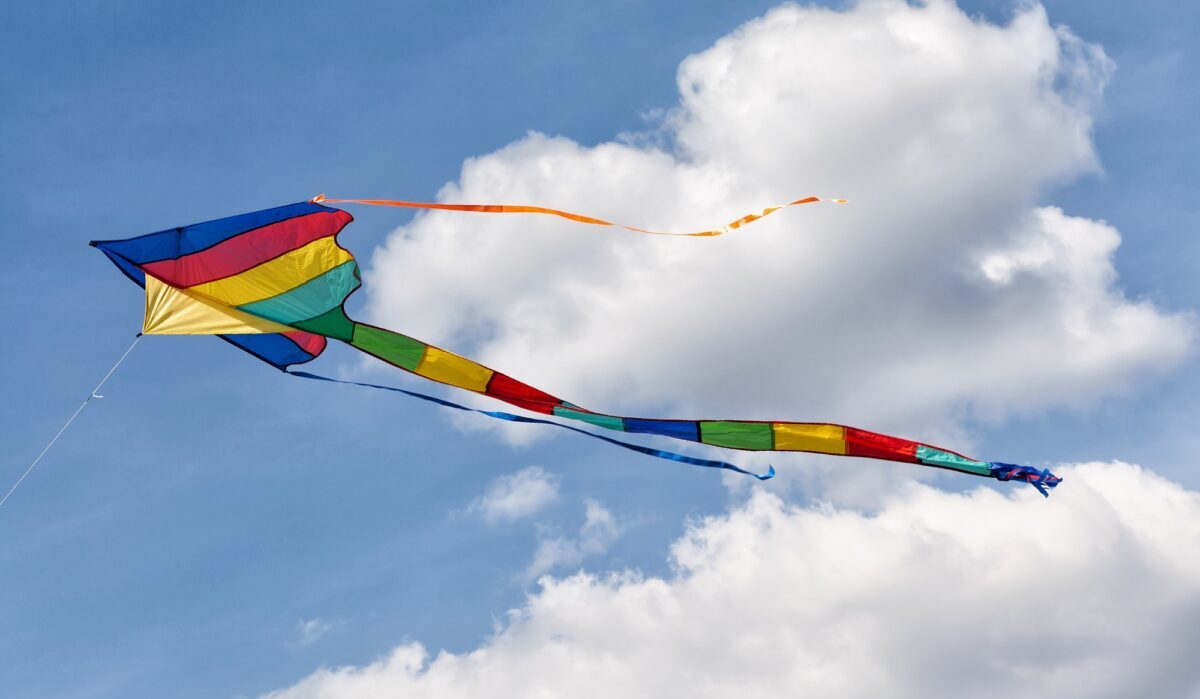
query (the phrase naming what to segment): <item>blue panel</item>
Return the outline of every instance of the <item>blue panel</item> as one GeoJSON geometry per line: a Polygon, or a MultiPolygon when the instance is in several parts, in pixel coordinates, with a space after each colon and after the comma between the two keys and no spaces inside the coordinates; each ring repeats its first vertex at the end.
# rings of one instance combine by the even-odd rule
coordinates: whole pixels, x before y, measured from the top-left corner
{"type": "Polygon", "coordinates": [[[141,269],[118,255],[101,248],[107,257],[128,277],[140,286],[145,286],[145,274],[141,269]]]}
{"type": "Polygon", "coordinates": [[[245,335],[220,335],[221,338],[282,370],[290,365],[311,361],[314,356],[306,352],[285,336],[278,334],[249,334],[245,335]]]}
{"type": "Polygon", "coordinates": [[[95,241],[91,244],[110,254],[116,254],[138,265],[178,257],[200,251],[244,232],[300,216],[324,211],[329,212],[338,210],[309,202],[303,202],[172,229],[121,240],[95,241]]]}
{"type": "Polygon", "coordinates": [[[699,441],[698,423],[694,421],[660,420],[632,418],[624,418],[625,431],[631,433],[641,433],[658,435],[693,441],[699,441]]]}

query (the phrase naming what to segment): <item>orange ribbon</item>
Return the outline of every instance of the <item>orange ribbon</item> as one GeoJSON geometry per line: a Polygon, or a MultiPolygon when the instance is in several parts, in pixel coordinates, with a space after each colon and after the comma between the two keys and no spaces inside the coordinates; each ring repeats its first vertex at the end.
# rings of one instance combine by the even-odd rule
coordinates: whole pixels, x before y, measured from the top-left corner
{"type": "Polygon", "coordinates": [[[845,203],[846,199],[824,199],[813,196],[806,197],[784,204],[767,208],[756,214],[748,214],[718,229],[685,233],[653,231],[580,214],[545,207],[522,205],[463,204],[417,202],[398,200],[366,199],[342,199],[328,198],[322,193],[311,199],[312,203],[355,204],[431,210],[458,211],[481,213],[520,213],[550,215],[585,224],[623,228],[630,231],[655,235],[694,237],[713,237],[735,230],[784,208],[821,201],[839,204],[845,203]]]}

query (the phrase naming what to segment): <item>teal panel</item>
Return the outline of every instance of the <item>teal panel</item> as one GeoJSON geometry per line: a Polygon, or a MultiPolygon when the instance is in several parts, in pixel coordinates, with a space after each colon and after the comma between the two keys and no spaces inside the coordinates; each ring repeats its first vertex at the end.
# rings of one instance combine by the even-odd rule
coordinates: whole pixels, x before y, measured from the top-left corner
{"type": "Polygon", "coordinates": [[[991,468],[985,463],[973,460],[924,445],[917,445],[916,458],[926,465],[943,467],[984,476],[991,476],[991,468]]]}
{"type": "Polygon", "coordinates": [[[276,296],[240,306],[240,310],[256,316],[284,324],[291,324],[317,317],[341,305],[342,301],[359,285],[356,264],[352,259],[297,287],[276,296]]]}
{"type": "Polygon", "coordinates": [[[624,425],[622,419],[618,417],[576,411],[558,406],[554,408],[554,416],[578,420],[611,430],[624,431],[624,425]]]}

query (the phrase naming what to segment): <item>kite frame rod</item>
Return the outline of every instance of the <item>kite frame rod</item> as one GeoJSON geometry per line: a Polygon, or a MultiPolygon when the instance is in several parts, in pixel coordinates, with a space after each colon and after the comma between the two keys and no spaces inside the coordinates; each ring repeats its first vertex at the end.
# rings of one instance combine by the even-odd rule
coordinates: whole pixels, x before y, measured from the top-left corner
{"type": "Polygon", "coordinates": [[[4,505],[12,494],[30,474],[50,449],[79,415],[93,398],[104,398],[97,393],[113,374],[142,338],[142,334],[138,333],[133,342],[124,353],[104,376],[88,396],[62,426],[54,436],[34,460],[0,500],[0,508],[4,505]]]}

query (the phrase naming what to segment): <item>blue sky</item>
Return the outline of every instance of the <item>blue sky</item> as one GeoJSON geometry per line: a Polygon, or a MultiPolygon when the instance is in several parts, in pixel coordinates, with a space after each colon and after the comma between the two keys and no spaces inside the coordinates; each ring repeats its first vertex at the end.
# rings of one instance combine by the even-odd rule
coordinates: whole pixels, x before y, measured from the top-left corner
{"type": "MultiPolygon", "coordinates": [[[[589,569],[667,573],[667,551],[691,519],[723,513],[734,496],[715,474],[664,465],[565,436],[515,448],[491,433],[463,431],[436,411],[388,396],[291,380],[210,338],[149,337],[0,513],[1,685],[12,696],[79,697],[252,696],[293,683],[319,667],[365,663],[408,640],[461,653],[479,645],[532,588],[522,576],[541,539],[578,532],[592,498],[623,522],[617,543],[588,559],[589,569]],[[560,480],[560,497],[536,517],[488,524],[467,510],[494,478],[537,464],[560,480]],[[329,630],[305,643],[299,625],[315,618],[329,630]]],[[[432,199],[469,158],[494,151],[534,130],[591,145],[646,126],[642,113],[675,105],[679,62],[775,5],[750,1],[711,6],[679,2],[469,4],[349,2],[199,5],[136,3],[19,3],[0,32],[0,188],[7,200],[0,310],[4,317],[2,424],[8,449],[0,478],[13,480],[138,331],[141,307],[138,291],[85,244],[296,201],[317,194],[432,199]]],[[[1094,140],[1105,170],[1041,193],[1071,215],[1105,220],[1122,232],[1115,264],[1126,294],[1173,313],[1199,306],[1195,135],[1198,8],[1179,3],[1046,2],[1050,20],[1103,47],[1117,67],[1098,111],[1094,140]]],[[[1194,460],[1200,372],[1189,359],[1166,377],[1134,381],[1102,398],[970,425],[980,452],[1032,454],[1044,462],[1132,461],[1190,488],[1200,487],[1194,460]]],[[[407,214],[357,209],[342,241],[366,262],[407,214]]],[[[963,2],[964,9],[1003,23],[1013,14],[1010,2],[963,2]]],[[[354,366],[357,359],[334,349],[319,361],[329,371],[354,366]]]]}

